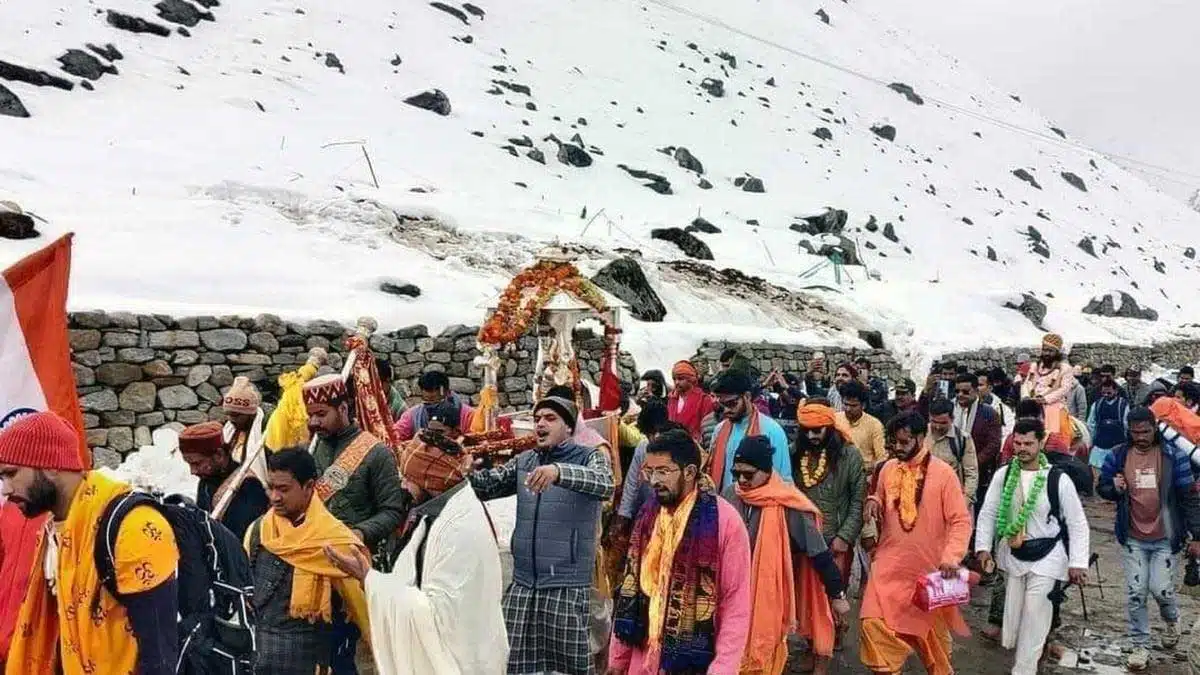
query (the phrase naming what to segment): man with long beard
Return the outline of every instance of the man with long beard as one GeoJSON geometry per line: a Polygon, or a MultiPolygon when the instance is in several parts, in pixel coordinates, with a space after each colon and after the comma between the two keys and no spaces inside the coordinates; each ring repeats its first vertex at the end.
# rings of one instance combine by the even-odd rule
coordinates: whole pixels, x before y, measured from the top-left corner
{"type": "Polygon", "coordinates": [[[1074,434],[1071,418],[1066,406],[1066,400],[1074,385],[1075,379],[1072,367],[1065,360],[1063,350],[1064,342],[1062,336],[1049,332],[1043,338],[1040,359],[1030,370],[1021,387],[1021,398],[1031,398],[1043,406],[1043,416],[1047,433],[1059,433],[1069,443],[1074,434]]]}
{"type": "Polygon", "coordinates": [[[800,491],[815,503],[823,516],[822,533],[845,584],[849,584],[854,557],[853,550],[863,528],[863,508],[867,487],[867,473],[860,453],[850,441],[843,428],[838,427],[838,416],[828,406],[809,403],[800,407],[797,414],[799,430],[796,442],[795,482],[800,491]]]}
{"type": "Polygon", "coordinates": [[[915,581],[937,570],[946,578],[957,578],[971,538],[972,523],[965,498],[953,469],[945,462],[932,456],[924,441],[927,430],[926,422],[919,414],[909,413],[891,420],[887,426],[892,455],[879,472],[875,489],[867,501],[867,519],[878,523],[879,536],[870,571],[870,581],[864,594],[859,638],[861,660],[873,673],[890,675],[901,672],[911,653],[916,652],[930,675],[951,675],[954,671],[950,659],[952,643],[951,630],[963,635],[970,634],[956,606],[923,612],[912,601],[915,581]]]}
{"type": "Polygon", "coordinates": [[[658,499],[644,505],[635,525],[624,575],[616,599],[614,630],[607,675],[658,675],[662,673],[737,673],[747,645],[752,604],[750,543],[745,525],[736,509],[711,491],[701,487],[701,451],[686,431],[674,430],[662,434],[648,444],[643,473],[658,499]]]}

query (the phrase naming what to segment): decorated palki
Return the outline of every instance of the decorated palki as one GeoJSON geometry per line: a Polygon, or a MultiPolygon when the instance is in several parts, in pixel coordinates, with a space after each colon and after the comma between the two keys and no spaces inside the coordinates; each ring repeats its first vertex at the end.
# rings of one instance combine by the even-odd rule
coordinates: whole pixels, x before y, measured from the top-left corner
{"type": "Polygon", "coordinates": [[[515,351],[520,338],[531,333],[537,335],[538,345],[531,400],[538,400],[553,386],[569,386],[575,393],[575,403],[581,411],[585,410],[580,366],[573,342],[574,329],[582,322],[593,319],[603,325],[606,347],[600,381],[600,398],[595,410],[609,412],[618,410],[620,392],[616,364],[619,345],[621,311],[629,305],[595,285],[582,275],[574,263],[576,255],[559,246],[549,246],[539,251],[532,265],[518,273],[501,293],[488,304],[489,315],[477,335],[480,356],[474,361],[483,371],[483,387],[472,431],[477,440],[473,452],[487,452],[493,443],[508,443],[513,437],[503,429],[503,416],[498,414],[497,382],[504,352],[515,351]]]}

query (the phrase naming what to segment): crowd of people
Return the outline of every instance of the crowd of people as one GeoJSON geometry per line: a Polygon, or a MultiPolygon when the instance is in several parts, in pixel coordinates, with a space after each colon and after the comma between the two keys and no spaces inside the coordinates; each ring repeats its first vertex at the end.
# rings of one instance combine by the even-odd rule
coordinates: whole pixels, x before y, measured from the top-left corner
{"type": "Polygon", "coordinates": [[[397,391],[388,392],[398,449],[365,429],[343,376],[317,376],[323,354],[281,378],[285,399],[266,422],[257,390],[240,378],[222,400],[229,422],[190,426],[179,434],[179,454],[199,480],[200,530],[225,530],[233,543],[216,557],[242,561],[248,585],[223,576],[212,584],[243,592],[244,612],[215,606],[196,614],[196,558],[212,561],[179,514],[161,502],[139,502],[121,510],[132,488],[82,465],[79,432],[54,413],[33,413],[0,431],[0,476],[5,494],[0,636],[7,673],[234,673],[243,663],[263,675],[469,673],[655,675],[659,673],[781,674],[795,658],[806,672],[827,673],[849,630],[857,631],[858,659],[874,674],[899,674],[914,655],[932,675],[953,674],[953,637],[967,635],[961,589],[991,585],[988,637],[1013,650],[1013,675],[1031,675],[1056,651],[1053,637],[1067,586],[1085,583],[1092,560],[1084,501],[1094,493],[1116,504],[1114,523],[1126,579],[1130,670],[1146,669],[1150,644],[1148,601],[1153,596],[1164,622],[1163,647],[1180,641],[1175,587],[1181,552],[1200,557],[1200,497],[1178,415],[1196,414],[1200,390],[1187,367],[1174,385],[1141,382],[1139,369],[1070,365],[1060,336],[1047,334],[1037,360],[1023,358],[1013,374],[939,363],[921,388],[907,377],[888,384],[864,357],[829,369],[819,352],[805,373],[759,372],[732,349],[708,373],[683,360],[669,374],[649,370],[623,396],[620,411],[595,411],[579,388],[550,387],[532,407],[535,447],[504,459],[474,455],[464,443],[476,411],[433,369],[419,378],[420,401],[408,406],[397,391]],[[508,547],[500,541],[487,501],[515,496],[515,527],[508,547]],[[198,648],[230,656],[219,671],[180,667],[198,648]],[[584,423],[598,412],[619,414],[619,433],[606,438],[584,423]],[[511,581],[505,584],[501,550],[511,550],[511,581]],[[229,636],[253,623],[248,643],[229,636]]]}

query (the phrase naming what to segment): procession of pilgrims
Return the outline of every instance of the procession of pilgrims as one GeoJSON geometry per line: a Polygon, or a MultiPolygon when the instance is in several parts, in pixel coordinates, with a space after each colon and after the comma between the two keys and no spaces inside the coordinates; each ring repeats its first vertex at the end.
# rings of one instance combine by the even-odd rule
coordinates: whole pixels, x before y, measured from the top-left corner
{"type": "Polygon", "coordinates": [[[475,405],[453,391],[443,370],[433,367],[418,378],[419,400],[406,401],[369,345],[376,323],[364,318],[346,340],[344,366],[334,371],[324,350],[312,349],[305,364],[279,377],[281,396],[269,415],[253,383],[239,377],[223,395],[224,420],[163,432],[118,470],[92,470],[80,462],[80,432],[54,413],[32,413],[0,431],[0,478],[3,484],[0,644],[7,673],[340,675],[741,673],[832,672],[831,659],[855,630],[858,654],[842,656],[880,675],[898,673],[917,661],[932,675],[955,673],[953,643],[970,633],[961,611],[974,591],[991,605],[981,635],[1011,650],[1011,674],[1032,675],[1063,650],[1055,637],[1069,587],[1084,587],[1092,561],[1084,499],[1112,500],[1127,586],[1128,668],[1146,669],[1151,646],[1149,599],[1160,609],[1162,647],[1173,648],[1181,638],[1173,569],[1200,552],[1200,500],[1193,488],[1200,394],[1189,367],[1171,389],[1144,385],[1134,364],[1120,381],[1109,365],[1086,374],[1068,361],[1062,337],[1049,333],[1012,375],[939,364],[921,389],[908,379],[884,383],[866,358],[829,368],[818,352],[805,373],[761,372],[733,349],[712,365],[683,361],[622,384],[617,370],[623,302],[590,284],[562,250],[549,250],[516,277],[494,302],[477,336],[481,385],[475,405]],[[538,337],[530,407],[501,412],[497,387],[505,359],[526,334],[538,337]],[[581,321],[602,326],[606,349],[596,383],[584,379],[572,335],[581,321]],[[174,480],[186,495],[164,495],[162,484],[174,480]]]}

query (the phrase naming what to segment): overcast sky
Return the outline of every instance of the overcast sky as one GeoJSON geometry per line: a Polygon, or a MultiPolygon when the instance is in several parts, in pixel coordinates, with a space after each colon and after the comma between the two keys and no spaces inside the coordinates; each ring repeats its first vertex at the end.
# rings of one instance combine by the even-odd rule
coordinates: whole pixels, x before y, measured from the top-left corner
{"type": "Polygon", "coordinates": [[[907,0],[855,0],[892,24],[930,42],[1036,108],[1084,144],[1193,175],[1170,174],[1171,181],[1149,179],[1168,193],[1185,198],[1200,187],[1200,0],[907,0]]]}

